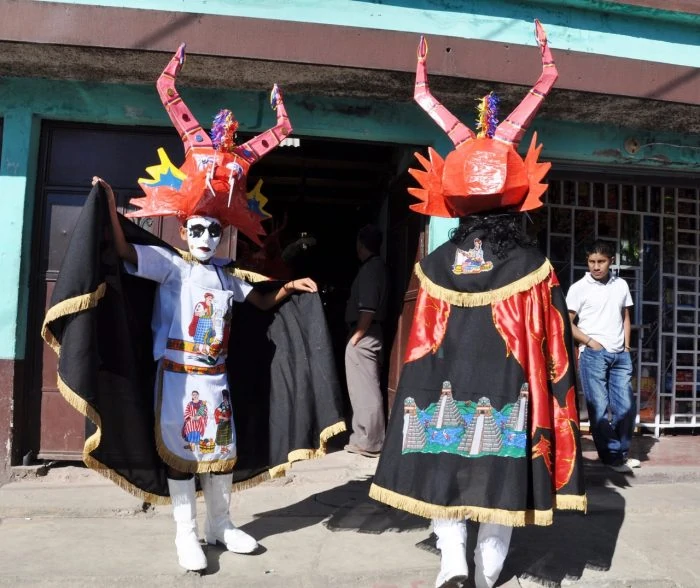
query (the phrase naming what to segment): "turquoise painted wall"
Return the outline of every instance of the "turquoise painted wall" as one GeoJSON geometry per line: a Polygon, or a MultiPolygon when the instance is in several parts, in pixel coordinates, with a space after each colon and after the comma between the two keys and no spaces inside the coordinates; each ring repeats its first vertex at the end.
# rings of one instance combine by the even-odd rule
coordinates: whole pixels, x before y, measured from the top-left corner
{"type": "MultiPolygon", "coordinates": [[[[171,125],[153,87],[6,78],[0,82],[0,117],[4,118],[3,152],[0,168],[0,190],[5,231],[0,232],[0,282],[5,286],[5,295],[0,298],[0,359],[23,358],[26,340],[29,247],[31,236],[39,130],[42,119],[94,122],[123,125],[171,125]]],[[[541,158],[594,163],[605,165],[628,165],[631,173],[642,167],[656,167],[665,171],[698,171],[700,167],[700,137],[688,135],[657,134],[629,129],[588,126],[537,119],[533,126],[546,146],[541,158]],[[633,136],[641,143],[665,143],[646,147],[635,156],[625,155],[624,140],[633,136]]],[[[450,142],[417,105],[409,102],[396,104],[347,99],[286,95],[285,101],[297,135],[389,142],[412,145],[432,145],[443,154],[450,149],[450,142]]],[[[260,92],[224,92],[183,87],[181,93],[199,120],[206,124],[220,107],[232,107],[244,131],[259,131],[274,125],[274,114],[268,104],[268,88],[260,92]]],[[[448,231],[456,222],[452,220],[431,219],[430,249],[445,240],[448,231]]],[[[474,113],[456,113],[466,122],[474,120],[474,113]]],[[[523,147],[530,143],[526,136],[523,147]]]]}
{"type": "Polygon", "coordinates": [[[525,45],[533,44],[533,19],[538,18],[545,24],[552,47],[557,50],[567,50],[608,55],[696,67],[700,61],[700,16],[634,6],[624,6],[603,0],[532,0],[525,2],[513,0],[339,0],[191,0],[176,2],[169,0],[102,0],[97,2],[84,0],[58,0],[70,4],[82,4],[261,18],[443,35],[525,45]]]}

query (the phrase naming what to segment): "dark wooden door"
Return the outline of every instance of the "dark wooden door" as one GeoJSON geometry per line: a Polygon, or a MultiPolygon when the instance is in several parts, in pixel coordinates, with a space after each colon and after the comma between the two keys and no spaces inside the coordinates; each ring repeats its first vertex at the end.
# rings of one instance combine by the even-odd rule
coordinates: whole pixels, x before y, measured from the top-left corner
{"type": "Polygon", "coordinates": [[[408,207],[412,200],[407,191],[407,187],[415,185],[415,181],[406,171],[398,177],[392,186],[389,203],[389,226],[387,242],[387,265],[389,269],[392,288],[389,325],[392,330],[386,340],[393,341],[389,357],[389,367],[387,377],[387,402],[388,414],[392,410],[402,367],[418,291],[418,281],[413,271],[414,265],[427,254],[428,217],[412,212],[408,207]]]}
{"type": "MultiPolygon", "coordinates": [[[[43,459],[80,459],[85,437],[85,418],[64,400],[57,386],[57,357],[41,339],[40,330],[65,253],[82,206],[91,188],[91,176],[100,175],[114,187],[122,213],[130,197],[139,195],[138,178],[145,175],[144,167],[157,161],[156,148],[163,146],[175,163],[182,159],[183,151],[179,138],[169,129],[45,123],[42,128],[37,183],[32,259],[27,386],[22,411],[27,421],[41,425],[27,430],[22,440],[23,454],[30,450],[43,459]]],[[[150,231],[177,245],[177,228],[172,222],[144,219],[141,224],[150,231]]]]}

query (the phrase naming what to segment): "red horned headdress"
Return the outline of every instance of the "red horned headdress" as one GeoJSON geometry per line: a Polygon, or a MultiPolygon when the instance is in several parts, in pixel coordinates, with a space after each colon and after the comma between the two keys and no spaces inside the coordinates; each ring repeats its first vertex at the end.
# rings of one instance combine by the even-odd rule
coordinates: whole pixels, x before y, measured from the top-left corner
{"type": "Polygon", "coordinates": [[[163,149],[158,150],[160,163],[146,169],[152,178],[139,178],[139,184],[147,196],[132,199],[131,203],[140,209],[127,214],[128,217],[175,216],[183,221],[192,216],[207,216],[215,218],[225,227],[233,225],[257,244],[261,244],[260,237],[266,235],[261,222],[270,216],[261,208],[266,201],[259,191],[259,185],[250,193],[246,192],[247,173],[251,165],[282,142],[292,131],[279,88],[274,84],[271,95],[271,104],[277,115],[277,125],[240,146],[235,144],[235,134],[238,124],[230,111],[222,110],[214,121],[211,139],[203,130],[176,90],[175,79],[185,61],[185,44],[182,44],[157,81],[158,93],[173,124],[180,134],[185,148],[185,161],[180,168],[174,167],[163,149]]]}
{"type": "Polygon", "coordinates": [[[536,132],[524,160],[516,151],[518,144],[558,76],[543,27],[535,20],[536,38],[541,51],[543,68],[540,78],[515,110],[502,123],[497,124],[495,109],[498,100],[491,94],[483,99],[480,106],[479,135],[475,134],[432,96],[428,87],[426,65],[427,43],[422,36],[419,45],[414,99],[449,136],[456,148],[444,159],[433,149],[429,147],[429,161],[419,154],[415,153],[425,170],[409,169],[410,174],[419,181],[421,188],[408,188],[409,192],[421,201],[409,207],[422,214],[443,217],[461,217],[476,213],[500,208],[515,211],[528,211],[542,206],[541,197],[547,187],[542,181],[552,164],[537,162],[542,146],[536,146],[536,132]]]}

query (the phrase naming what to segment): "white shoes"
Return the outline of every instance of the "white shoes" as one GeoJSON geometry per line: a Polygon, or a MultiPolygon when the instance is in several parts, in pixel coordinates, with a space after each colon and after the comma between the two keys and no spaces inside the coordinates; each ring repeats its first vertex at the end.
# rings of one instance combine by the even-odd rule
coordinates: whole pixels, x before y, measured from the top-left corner
{"type": "Polygon", "coordinates": [[[180,480],[168,479],[169,490],[173,506],[173,516],[177,526],[175,541],[179,565],[188,571],[200,571],[207,568],[207,560],[198,538],[196,520],[196,499],[194,478],[187,480],[180,480]]]}
{"type": "Polygon", "coordinates": [[[464,543],[453,543],[441,547],[441,566],[440,571],[436,580],[436,588],[461,588],[466,585],[468,574],[468,568],[466,558],[466,548],[464,543]]]}
{"type": "Polygon", "coordinates": [[[627,458],[623,463],[615,465],[608,465],[609,468],[617,472],[622,473],[630,473],[633,468],[641,468],[641,461],[637,459],[633,458],[627,458]]]}
{"type": "Polygon", "coordinates": [[[256,550],[258,545],[255,539],[235,526],[230,519],[229,512],[232,482],[232,474],[201,474],[200,478],[207,509],[205,528],[205,538],[208,544],[213,545],[219,543],[225,545],[227,550],[241,554],[249,554],[256,550]]]}

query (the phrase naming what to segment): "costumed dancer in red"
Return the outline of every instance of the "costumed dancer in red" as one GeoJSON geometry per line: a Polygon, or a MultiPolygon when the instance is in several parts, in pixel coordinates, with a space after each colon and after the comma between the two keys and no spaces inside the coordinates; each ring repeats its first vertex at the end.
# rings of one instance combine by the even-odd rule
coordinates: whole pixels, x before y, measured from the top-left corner
{"type": "Polygon", "coordinates": [[[463,587],[468,573],[466,554],[467,518],[480,523],[475,553],[475,586],[492,588],[502,570],[514,526],[551,524],[554,509],[586,510],[582,469],[572,341],[565,300],[551,264],[523,235],[521,213],[542,206],[543,179],[551,164],[537,162],[541,149],[534,136],[524,159],[515,151],[533,117],[558,76],[543,28],[536,20],[536,36],[543,60],[543,74],[518,107],[499,125],[496,116],[497,98],[491,93],[481,101],[478,134],[473,133],[430,94],[426,71],[427,43],[421,37],[414,98],[450,137],[456,148],[444,159],[430,148],[430,161],[416,154],[425,170],[410,170],[422,187],[408,190],[421,201],[410,208],[425,215],[461,218],[450,239],[416,265],[420,287],[396,400],[370,495],[381,502],[432,519],[442,558],[436,587],[463,587]]]}
{"type": "Polygon", "coordinates": [[[180,132],[185,148],[185,160],[180,169],[172,165],[164,151],[159,149],[161,164],[147,169],[153,178],[138,181],[147,196],[130,201],[139,209],[127,215],[133,217],[175,216],[182,221],[180,236],[188,243],[189,255],[182,256],[163,247],[128,243],[119,221],[113,192],[105,181],[95,176],[93,183],[100,183],[106,192],[117,254],[125,261],[128,273],[159,283],[152,324],[154,358],[158,363],[155,396],[157,450],[168,467],[168,484],[177,529],[175,542],[180,565],[187,570],[203,570],[208,564],[197,535],[194,473],[199,475],[207,507],[205,536],[208,543],[222,542],[232,552],[249,553],[257,548],[256,540],[237,528],[228,517],[233,471],[237,456],[235,431],[229,402],[226,359],[232,304],[247,301],[262,309],[270,309],[294,292],[317,292],[316,283],[307,278],[287,282],[282,288],[263,294],[225,269],[230,260],[214,258],[224,228],[232,225],[259,245],[264,217],[259,202],[250,202],[246,192],[246,175],[250,166],[275,147],[292,131],[279,89],[274,86],[270,102],[277,113],[277,126],[239,146],[234,141],[237,124],[230,111],[222,111],[214,122],[211,139],[204,132],[175,89],[175,79],[185,60],[184,45],[180,46],[157,82],[158,91],[175,128],[180,132]]]}

